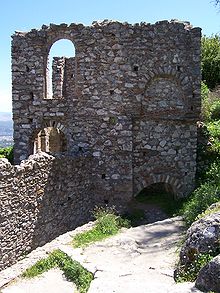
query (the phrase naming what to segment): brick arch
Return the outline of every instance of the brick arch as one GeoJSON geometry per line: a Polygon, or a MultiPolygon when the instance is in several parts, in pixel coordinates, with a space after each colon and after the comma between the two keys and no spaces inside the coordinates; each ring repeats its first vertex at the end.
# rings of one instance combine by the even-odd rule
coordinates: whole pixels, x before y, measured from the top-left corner
{"type": "Polygon", "coordinates": [[[174,67],[169,66],[171,67],[165,66],[167,67],[163,67],[155,68],[149,73],[151,74],[145,74],[146,82],[146,86],[154,79],[158,77],[165,78],[170,78],[174,80],[182,87],[183,91],[190,88],[191,89],[192,87],[190,78],[184,72],[176,70],[178,69],[174,67]]]}
{"type": "Polygon", "coordinates": [[[182,194],[181,191],[182,185],[179,179],[176,178],[169,175],[151,175],[151,176],[139,183],[138,188],[139,189],[136,195],[142,190],[147,187],[148,187],[153,184],[160,183],[165,183],[169,184],[172,188],[175,196],[177,196],[177,197],[182,194]]]}
{"type": "Polygon", "coordinates": [[[53,127],[58,129],[64,133],[66,135],[68,135],[68,131],[66,127],[61,123],[57,121],[53,120],[46,120],[48,121],[44,121],[41,125],[40,129],[46,128],[49,127],[53,127]]]}
{"type": "Polygon", "coordinates": [[[190,106],[192,101],[193,93],[192,86],[190,82],[184,82],[189,80],[187,76],[183,73],[168,72],[167,70],[161,71],[163,70],[155,70],[153,74],[147,79],[142,98],[142,106],[145,111],[154,111],[159,109],[165,113],[165,112],[177,114],[180,113],[184,114],[189,112],[190,106]],[[154,94],[152,97],[152,89],[156,88],[161,89],[161,92],[156,92],[153,90],[154,94]],[[168,93],[162,90],[163,87],[168,87],[168,93]],[[165,96],[169,97],[168,100],[165,96]]]}

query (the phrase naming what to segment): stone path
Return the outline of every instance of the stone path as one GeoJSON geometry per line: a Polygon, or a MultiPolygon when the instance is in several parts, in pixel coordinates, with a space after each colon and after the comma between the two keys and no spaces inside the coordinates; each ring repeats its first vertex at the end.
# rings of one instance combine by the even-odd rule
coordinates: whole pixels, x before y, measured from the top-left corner
{"type": "Polygon", "coordinates": [[[54,268],[38,277],[36,277],[33,282],[33,279],[20,279],[16,282],[10,286],[5,288],[0,292],[9,293],[47,293],[51,292],[56,293],[70,293],[77,292],[76,287],[72,282],[70,282],[66,281],[62,274],[62,271],[56,268],[54,268]]]}
{"type": "MultiPolygon", "coordinates": [[[[174,293],[201,292],[194,289],[192,284],[175,284],[173,278],[173,269],[177,254],[177,248],[182,237],[181,234],[184,228],[181,218],[177,217],[176,218],[168,219],[151,224],[141,226],[129,229],[123,229],[121,233],[104,241],[93,244],[84,249],[74,249],[68,244],[71,238],[71,232],[63,235],[54,241],[50,243],[50,248],[40,248],[46,250],[50,250],[58,247],[72,257],[80,262],[85,268],[94,273],[95,278],[92,282],[88,293],[169,293],[174,293]]],[[[20,291],[13,291],[15,286],[20,289],[20,280],[14,284],[10,284],[1,290],[2,293],[32,293],[36,291],[28,291],[24,288],[20,291]]],[[[51,289],[50,291],[43,289],[38,293],[50,293],[59,292],[54,290],[54,282],[45,277],[48,282],[51,289]]],[[[0,287],[4,276],[4,270],[0,274],[0,287]]],[[[59,293],[69,293],[68,289],[62,289],[59,293]]],[[[33,284],[39,284],[39,280],[32,279],[33,284]]],[[[57,271],[57,278],[61,273],[57,271]]],[[[7,269],[9,273],[11,268],[7,269]]],[[[63,284],[67,281],[63,280],[63,284]]]]}

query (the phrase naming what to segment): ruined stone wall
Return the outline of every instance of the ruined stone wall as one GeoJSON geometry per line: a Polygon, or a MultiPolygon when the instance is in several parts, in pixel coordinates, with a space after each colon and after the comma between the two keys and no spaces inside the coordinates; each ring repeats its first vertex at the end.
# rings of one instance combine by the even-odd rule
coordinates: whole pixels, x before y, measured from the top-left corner
{"type": "Polygon", "coordinates": [[[21,165],[13,166],[5,159],[0,159],[0,270],[14,263],[20,258],[35,248],[44,244],[57,236],[78,226],[88,221],[91,217],[91,212],[94,206],[94,200],[93,189],[88,178],[89,173],[92,177],[91,161],[89,157],[77,159],[67,158],[57,158],[44,154],[31,156],[28,161],[23,161],[21,165]]]}
{"type": "Polygon", "coordinates": [[[200,41],[201,33],[199,28],[192,28],[189,23],[163,21],[152,25],[147,23],[133,24],[106,21],[88,26],[80,24],[42,26],[40,30],[32,30],[26,33],[14,33],[12,45],[13,101],[15,156],[16,163],[33,153],[33,142],[38,132],[46,126],[55,127],[64,133],[67,142],[66,156],[92,155],[96,159],[93,168],[97,170],[97,198],[120,198],[129,199],[149,184],[160,182],[170,183],[178,197],[187,195],[194,188],[196,142],[197,136],[195,124],[199,118],[200,106],[200,41]],[[49,98],[47,94],[47,60],[51,46],[59,39],[67,39],[73,42],[76,56],[65,61],[62,98],[49,98]]]}
{"type": "Polygon", "coordinates": [[[74,228],[89,219],[90,213],[95,204],[127,202],[144,188],[155,183],[167,183],[176,197],[186,196],[193,190],[196,168],[196,159],[197,137],[196,122],[199,118],[200,108],[200,42],[201,32],[199,28],[194,28],[188,23],[162,21],[152,25],[147,23],[133,24],[105,21],[100,23],[94,22],[90,27],[79,24],[42,26],[40,30],[34,29],[27,33],[17,32],[13,35],[12,46],[12,80],[15,159],[17,164],[42,147],[55,155],[36,155],[16,166],[11,166],[6,160],[0,160],[0,269],[9,265],[27,252],[66,231],[74,228]],[[74,58],[58,57],[54,59],[51,85],[54,90],[51,96],[48,91],[49,81],[47,68],[50,48],[59,39],[68,39],[74,44],[76,53],[74,58]]]}
{"type": "Polygon", "coordinates": [[[54,58],[52,63],[52,87],[51,98],[59,99],[63,98],[64,86],[65,86],[64,82],[65,70],[65,64],[66,62],[65,57],[60,58],[56,57],[58,58],[54,58]]]}

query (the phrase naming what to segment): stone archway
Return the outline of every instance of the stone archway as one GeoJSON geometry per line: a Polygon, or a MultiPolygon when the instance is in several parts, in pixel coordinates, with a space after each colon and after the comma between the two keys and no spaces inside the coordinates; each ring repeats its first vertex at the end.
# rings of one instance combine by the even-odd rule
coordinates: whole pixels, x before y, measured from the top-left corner
{"type": "Polygon", "coordinates": [[[51,153],[61,153],[66,151],[66,148],[67,144],[65,135],[62,131],[57,128],[53,127],[45,127],[37,133],[34,139],[34,148],[33,152],[35,153],[39,151],[41,151],[51,153]]]}
{"type": "Polygon", "coordinates": [[[33,133],[33,134],[30,147],[30,154],[35,153],[39,151],[42,151],[50,153],[62,153],[67,151],[68,134],[67,130],[65,126],[59,122],[52,120],[48,120],[50,121],[45,121],[39,125],[38,126],[33,133]]]}

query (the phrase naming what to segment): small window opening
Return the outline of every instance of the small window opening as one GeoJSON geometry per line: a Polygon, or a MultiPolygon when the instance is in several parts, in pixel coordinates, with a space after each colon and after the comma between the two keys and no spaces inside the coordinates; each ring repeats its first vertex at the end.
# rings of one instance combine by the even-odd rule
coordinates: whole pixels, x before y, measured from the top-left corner
{"type": "Polygon", "coordinates": [[[106,174],[102,174],[101,178],[102,176],[102,179],[104,179],[106,178],[106,174]]]}
{"type": "Polygon", "coordinates": [[[111,96],[112,95],[114,94],[114,90],[112,89],[109,91],[111,96]]]}
{"type": "Polygon", "coordinates": [[[179,65],[177,65],[177,71],[181,71],[181,66],[179,65]]]}
{"type": "Polygon", "coordinates": [[[190,108],[192,112],[194,109],[194,107],[192,106],[190,108]]]}
{"type": "Polygon", "coordinates": [[[107,204],[109,203],[109,200],[105,199],[104,198],[104,203],[107,204]]]}
{"type": "Polygon", "coordinates": [[[138,72],[139,68],[138,64],[137,66],[136,64],[133,68],[134,73],[135,72],[138,72]]]}

